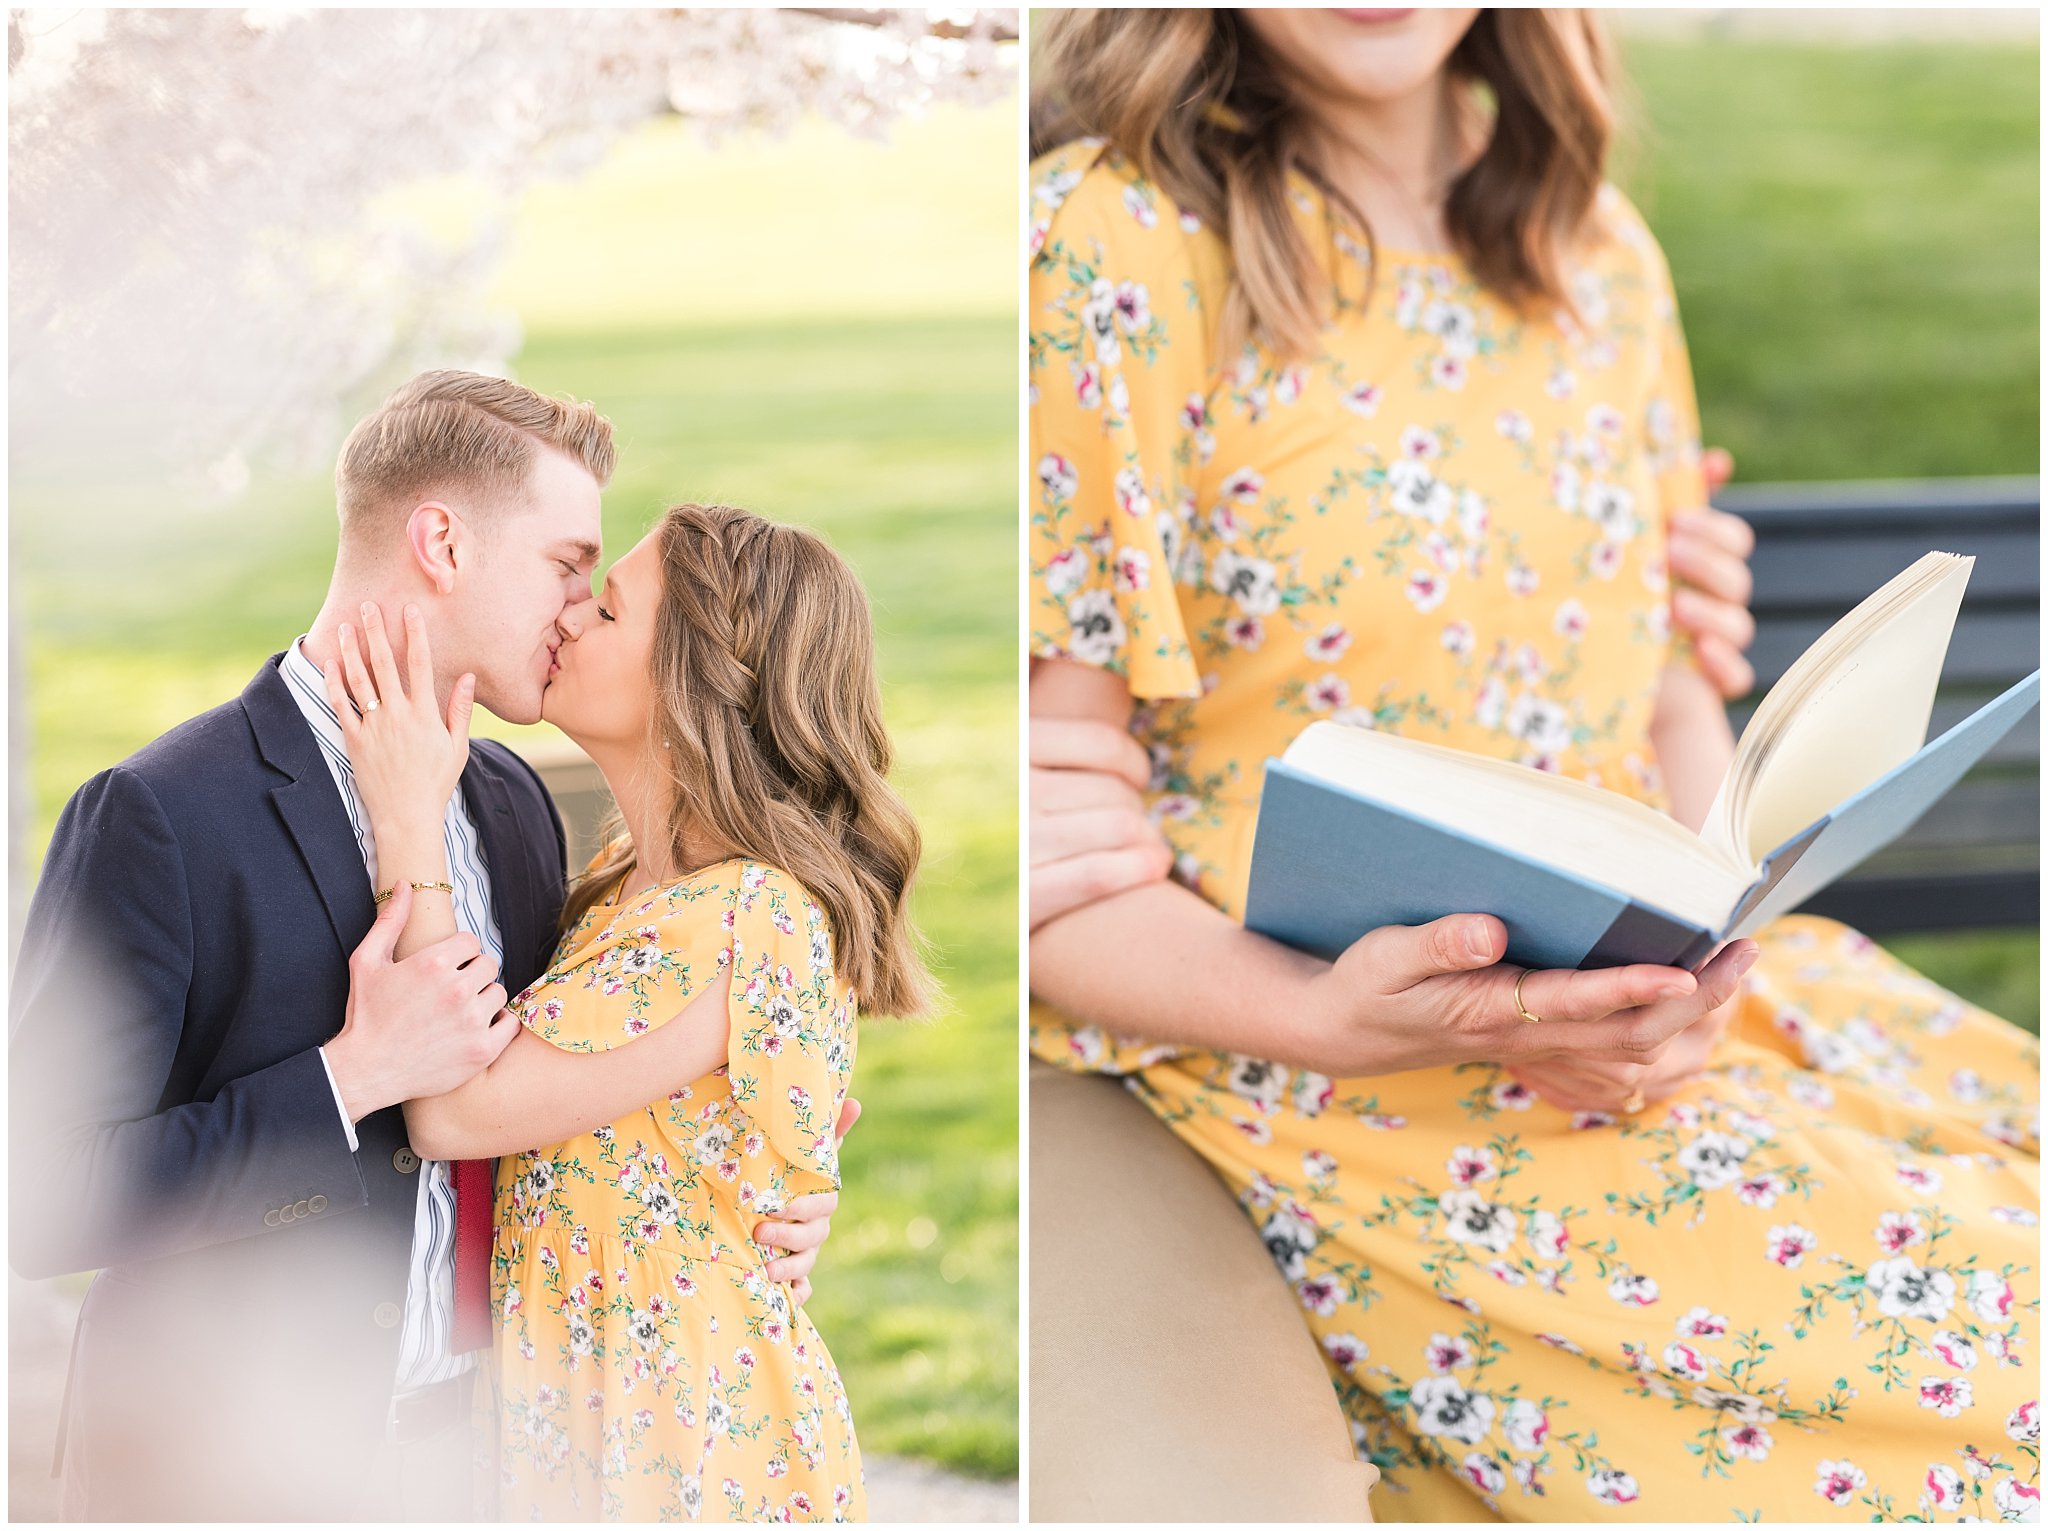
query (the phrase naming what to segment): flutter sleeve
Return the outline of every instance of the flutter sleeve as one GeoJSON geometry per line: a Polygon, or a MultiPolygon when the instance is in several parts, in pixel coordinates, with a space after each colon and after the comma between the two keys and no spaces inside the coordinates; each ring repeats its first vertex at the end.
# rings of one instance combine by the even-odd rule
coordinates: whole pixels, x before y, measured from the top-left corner
{"type": "Polygon", "coordinates": [[[1160,193],[1099,145],[1084,142],[1047,156],[1033,166],[1034,217],[1028,290],[1031,508],[1029,540],[1031,645],[1034,655],[1073,659],[1121,674],[1138,698],[1198,697],[1201,685],[1176,592],[1177,581],[1200,585],[1201,563],[1189,535],[1198,475],[1206,460],[1209,329],[1187,223],[1160,193]]]}
{"type": "Polygon", "coordinates": [[[793,878],[775,868],[745,862],[731,890],[725,921],[730,940],[720,959],[730,964],[728,1073],[732,1102],[747,1119],[748,1155],[760,1150],[768,1162],[756,1210],[769,1213],[807,1193],[837,1190],[840,1181],[835,1124],[850,1085],[855,1049],[855,999],[835,973],[832,930],[822,909],[793,878]]]}

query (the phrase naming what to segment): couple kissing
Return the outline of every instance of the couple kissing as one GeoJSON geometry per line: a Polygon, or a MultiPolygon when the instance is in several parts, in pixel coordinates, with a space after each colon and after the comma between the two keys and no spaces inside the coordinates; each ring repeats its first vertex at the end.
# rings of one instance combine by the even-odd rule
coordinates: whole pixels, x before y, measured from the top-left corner
{"type": "Polygon", "coordinates": [[[601,552],[600,494],[615,465],[611,426],[592,408],[474,373],[415,377],[354,429],[336,465],[339,551],[320,613],[241,693],[88,781],[63,810],[27,920],[14,988],[12,1262],[25,1277],[98,1270],[79,1320],[59,1446],[67,1519],[851,1518],[865,1513],[860,1458],[841,1378],[801,1303],[835,1203],[859,1016],[919,1014],[933,992],[905,911],[920,835],[891,788],[867,600],[850,567],[816,535],[725,506],[676,505],[591,588],[601,552]],[[562,821],[537,772],[504,744],[467,737],[476,703],[511,723],[553,722],[599,765],[617,807],[598,858],[572,876],[562,821]]]}

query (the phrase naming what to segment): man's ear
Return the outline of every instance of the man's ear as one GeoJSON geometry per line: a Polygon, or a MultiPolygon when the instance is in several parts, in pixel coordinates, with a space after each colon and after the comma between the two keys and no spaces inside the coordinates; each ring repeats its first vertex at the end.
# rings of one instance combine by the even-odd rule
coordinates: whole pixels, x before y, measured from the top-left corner
{"type": "Polygon", "coordinates": [[[466,565],[470,551],[468,531],[460,517],[440,501],[424,501],[415,507],[408,519],[406,530],[410,553],[419,572],[440,595],[452,594],[459,570],[466,565]]]}

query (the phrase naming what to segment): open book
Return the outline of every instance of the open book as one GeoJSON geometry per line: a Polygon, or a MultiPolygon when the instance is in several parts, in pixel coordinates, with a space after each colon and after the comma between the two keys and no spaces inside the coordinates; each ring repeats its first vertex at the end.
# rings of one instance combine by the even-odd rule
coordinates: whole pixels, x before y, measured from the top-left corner
{"type": "Polygon", "coordinates": [[[1380,924],[1417,924],[1459,911],[1493,913],[1508,926],[1508,960],[1529,967],[1579,968],[1650,962],[1694,968],[1722,944],[1793,908],[1902,834],[2038,703],[2039,670],[1930,743],[1924,741],[1946,650],[1974,559],[1931,551],[1832,625],[1767,693],[1747,725],[1700,834],[1630,797],[1493,758],[1335,722],[1312,723],[1265,773],[1245,924],[1290,944],[1330,956],[1380,924]]]}

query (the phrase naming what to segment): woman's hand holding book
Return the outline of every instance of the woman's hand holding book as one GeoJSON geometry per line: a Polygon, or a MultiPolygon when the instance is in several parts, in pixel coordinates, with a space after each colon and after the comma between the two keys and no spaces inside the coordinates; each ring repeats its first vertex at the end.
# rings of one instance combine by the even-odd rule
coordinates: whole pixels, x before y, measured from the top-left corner
{"type": "Polygon", "coordinates": [[[1732,941],[1695,976],[1681,969],[1642,964],[1603,969],[1526,971],[1500,962],[1506,943],[1505,927],[1492,915],[1452,915],[1420,926],[1382,926],[1359,939],[1308,987],[1306,1014],[1301,1015],[1300,1061],[1334,1076],[1370,1075],[1481,1060],[1519,1066],[1567,1063],[1619,1079],[1622,1070],[1657,1066],[1680,1038],[1730,1000],[1759,949],[1751,940],[1732,941]]]}

